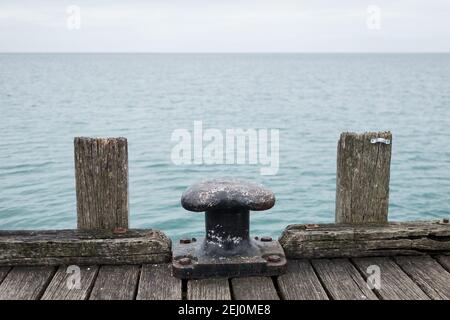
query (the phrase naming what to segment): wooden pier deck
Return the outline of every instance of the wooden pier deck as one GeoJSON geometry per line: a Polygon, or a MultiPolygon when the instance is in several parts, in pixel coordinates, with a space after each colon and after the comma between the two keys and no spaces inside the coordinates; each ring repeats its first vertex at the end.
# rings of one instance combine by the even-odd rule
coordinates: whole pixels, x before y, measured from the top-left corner
{"type": "Polygon", "coordinates": [[[334,300],[450,300],[450,256],[440,255],[436,256],[425,255],[419,256],[322,259],[309,259],[289,260],[287,273],[278,277],[252,277],[228,279],[210,279],[182,281],[171,276],[171,264],[81,266],[81,288],[68,289],[67,282],[69,275],[64,266],[28,266],[0,267],[0,299],[56,300],[216,300],[334,300]],[[380,267],[382,281],[380,289],[369,289],[366,279],[366,270],[369,265],[376,265],[380,267]]]}
{"type": "MultiPolygon", "coordinates": [[[[336,224],[295,224],[287,226],[278,240],[280,250],[266,254],[262,251],[248,256],[264,263],[287,262],[287,271],[276,277],[207,278],[210,274],[243,275],[245,261],[239,261],[239,273],[228,272],[216,273],[218,264],[214,265],[214,273],[198,274],[203,280],[180,280],[172,275],[172,261],[177,268],[183,263],[191,268],[205,263],[199,260],[206,248],[176,256],[174,246],[202,242],[192,239],[171,239],[157,229],[129,229],[128,180],[128,155],[126,138],[99,139],[75,138],[75,161],[78,228],[73,230],[22,230],[0,231],[0,300],[252,300],[450,300],[450,224],[448,216],[436,221],[413,221],[393,222],[388,220],[389,178],[392,135],[388,132],[359,134],[344,133],[339,140],[336,197],[336,224]],[[71,288],[74,273],[68,272],[67,266],[80,272],[81,286],[71,288]],[[375,277],[379,280],[379,287],[368,286],[375,277]]],[[[239,220],[235,226],[248,231],[248,225],[239,220]]],[[[268,236],[263,242],[277,241],[268,236]]],[[[234,200],[243,200],[240,192],[234,200]]],[[[273,274],[260,271],[255,274],[273,274]]]]}

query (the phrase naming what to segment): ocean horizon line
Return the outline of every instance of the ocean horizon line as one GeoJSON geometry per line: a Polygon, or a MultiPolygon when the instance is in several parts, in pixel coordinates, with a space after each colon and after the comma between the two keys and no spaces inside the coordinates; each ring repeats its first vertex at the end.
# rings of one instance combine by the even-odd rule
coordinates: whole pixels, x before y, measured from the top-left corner
{"type": "Polygon", "coordinates": [[[278,54],[282,55],[297,54],[301,55],[320,54],[324,55],[343,54],[347,55],[358,54],[374,55],[385,54],[393,55],[397,54],[401,55],[406,54],[450,54],[450,51],[379,51],[381,52],[373,51],[362,51],[358,52],[344,51],[295,51],[290,52],[282,51],[247,51],[243,52],[231,51],[230,52],[224,51],[179,51],[181,52],[173,51],[32,51],[0,51],[0,54],[175,54],[212,54],[210,55],[219,54],[278,54]]]}

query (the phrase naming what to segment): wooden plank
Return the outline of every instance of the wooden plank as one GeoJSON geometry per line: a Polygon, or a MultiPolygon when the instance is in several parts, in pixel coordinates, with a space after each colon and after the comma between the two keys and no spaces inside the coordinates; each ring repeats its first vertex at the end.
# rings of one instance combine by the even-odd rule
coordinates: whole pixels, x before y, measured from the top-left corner
{"type": "Polygon", "coordinates": [[[7,275],[11,268],[9,267],[0,267],[0,284],[1,284],[3,280],[7,275]]]}
{"type": "Polygon", "coordinates": [[[79,229],[100,229],[113,230],[117,228],[121,228],[128,229],[129,204],[128,197],[128,153],[127,140],[124,138],[98,138],[76,137],[74,140],[75,170],[77,205],[77,221],[79,229]]]}
{"type": "Polygon", "coordinates": [[[375,266],[379,268],[380,272],[380,285],[379,289],[375,288],[374,291],[384,300],[429,300],[429,297],[415,284],[413,280],[406,275],[402,270],[391,258],[383,257],[376,257],[372,258],[357,258],[353,260],[354,263],[366,281],[373,272],[367,269],[371,266],[375,266]]]}
{"type": "Polygon", "coordinates": [[[187,286],[187,300],[231,300],[231,295],[229,286],[228,279],[202,279],[200,280],[189,280],[187,286]]]}
{"type": "Polygon", "coordinates": [[[279,300],[278,294],[271,278],[269,277],[243,277],[241,278],[233,278],[231,281],[232,290],[233,294],[233,298],[237,300],[279,300]]]}
{"type": "Polygon", "coordinates": [[[450,256],[446,255],[439,255],[441,256],[437,256],[436,258],[441,265],[449,272],[450,272],[450,256]]]}
{"type": "Polygon", "coordinates": [[[416,283],[428,296],[434,300],[446,300],[450,299],[450,274],[435,260],[429,256],[419,256],[415,257],[396,257],[395,260],[400,266],[416,283]]]}
{"type": "Polygon", "coordinates": [[[348,259],[319,259],[317,260],[312,260],[312,264],[317,274],[331,298],[335,300],[376,300],[377,298],[375,294],[368,288],[367,284],[356,269],[348,259]]]}
{"type": "Polygon", "coordinates": [[[137,296],[137,300],[182,300],[182,281],[172,276],[172,264],[162,264],[156,265],[152,265],[143,265],[142,267],[138,290],[137,296]]]}
{"type": "Polygon", "coordinates": [[[349,133],[342,133],[338,142],[337,155],[336,204],[336,223],[356,224],[363,223],[386,223],[388,215],[389,191],[390,167],[392,143],[392,134],[389,132],[368,132],[363,134],[349,133]],[[372,138],[382,138],[390,140],[390,144],[378,143],[371,143],[372,138]]]}
{"type": "Polygon", "coordinates": [[[99,266],[83,266],[79,267],[79,274],[80,278],[79,287],[75,286],[73,280],[76,275],[72,269],[65,266],[60,266],[57,271],[44,293],[41,299],[44,300],[86,300],[92,288],[99,266]]]}
{"type": "Polygon", "coordinates": [[[450,251],[450,224],[446,224],[435,221],[419,221],[415,222],[392,222],[381,225],[352,225],[332,224],[310,225],[290,225],[283,231],[280,241],[287,257],[292,259],[311,258],[356,257],[379,256],[408,255],[423,255],[427,253],[437,253],[450,251]]]}
{"type": "Polygon", "coordinates": [[[146,229],[148,230],[135,229],[122,234],[117,234],[107,231],[58,230],[36,231],[0,231],[0,265],[73,265],[114,264],[164,263],[171,260],[171,241],[165,234],[157,230],[146,229]]]}
{"type": "Polygon", "coordinates": [[[299,260],[288,260],[288,269],[286,273],[277,278],[279,288],[282,299],[289,300],[328,300],[328,297],[309,261],[305,259],[299,260]]]}
{"type": "Polygon", "coordinates": [[[99,271],[93,288],[89,300],[130,300],[134,299],[137,290],[140,270],[140,266],[136,265],[118,265],[114,266],[102,266],[99,271]]]}
{"type": "Polygon", "coordinates": [[[0,300],[34,300],[39,299],[45,290],[55,271],[54,267],[14,267],[8,274],[1,284],[0,287],[0,300]]]}

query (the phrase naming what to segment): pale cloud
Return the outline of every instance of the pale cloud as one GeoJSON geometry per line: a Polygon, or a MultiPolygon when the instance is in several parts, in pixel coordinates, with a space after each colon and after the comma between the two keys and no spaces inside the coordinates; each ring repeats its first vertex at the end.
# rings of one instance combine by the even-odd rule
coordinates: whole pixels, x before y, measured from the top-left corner
{"type": "Polygon", "coordinates": [[[40,21],[43,22],[47,21],[52,18],[46,14],[41,12],[37,12],[32,10],[15,7],[11,7],[1,6],[0,9],[0,25],[4,25],[9,22],[31,23],[40,21]]]}
{"type": "Polygon", "coordinates": [[[0,0],[0,51],[125,51],[174,52],[197,51],[215,52],[264,51],[384,51],[450,51],[450,0],[380,0],[376,1],[344,0],[339,1],[325,0],[231,0],[227,1],[209,0],[165,0],[134,1],[102,0],[8,1],[0,0]],[[66,9],[68,5],[80,6],[82,26],[80,30],[72,31],[66,29],[66,9]],[[367,14],[366,10],[369,5],[376,5],[382,10],[381,28],[375,32],[367,29],[366,24],[367,14]]]}

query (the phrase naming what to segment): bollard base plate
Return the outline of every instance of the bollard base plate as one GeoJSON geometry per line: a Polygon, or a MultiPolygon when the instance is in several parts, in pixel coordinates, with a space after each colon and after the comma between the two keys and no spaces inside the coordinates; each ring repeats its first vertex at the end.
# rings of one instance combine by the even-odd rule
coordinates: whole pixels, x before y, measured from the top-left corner
{"type": "Polygon", "coordinates": [[[174,247],[173,252],[172,268],[174,276],[181,279],[194,279],[224,277],[268,276],[276,276],[285,272],[287,267],[287,261],[284,254],[284,251],[278,241],[272,240],[273,241],[250,240],[250,250],[244,253],[224,256],[214,255],[209,255],[205,253],[205,239],[199,239],[194,241],[188,242],[184,241],[174,247]]]}

